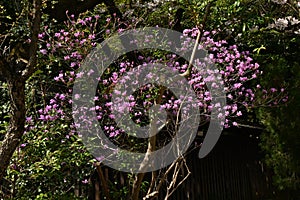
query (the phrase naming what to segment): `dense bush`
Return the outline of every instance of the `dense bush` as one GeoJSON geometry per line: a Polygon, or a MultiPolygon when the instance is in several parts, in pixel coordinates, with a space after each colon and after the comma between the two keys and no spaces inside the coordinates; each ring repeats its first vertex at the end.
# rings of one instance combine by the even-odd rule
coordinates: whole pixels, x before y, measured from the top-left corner
{"type": "MultiPolygon", "coordinates": [[[[228,106],[211,105],[211,96],[204,84],[215,82],[214,78],[202,80],[204,75],[193,69],[187,79],[196,92],[199,102],[198,106],[207,124],[211,108],[219,106],[220,112],[224,111],[226,117],[225,128],[232,126],[242,126],[259,121],[266,127],[266,131],[262,136],[262,148],[266,153],[266,162],[275,172],[275,184],[281,189],[297,190],[299,186],[299,137],[296,132],[299,119],[297,114],[299,103],[298,81],[299,77],[299,20],[299,2],[273,1],[219,1],[212,3],[209,11],[206,10],[208,2],[188,1],[156,1],[152,3],[132,3],[129,8],[125,3],[119,7],[124,14],[123,20],[102,10],[101,5],[76,17],[67,11],[66,15],[68,20],[63,23],[57,23],[44,14],[39,38],[38,68],[26,82],[26,104],[27,108],[26,129],[21,144],[17,149],[12,159],[5,178],[8,182],[7,187],[12,198],[23,199],[62,199],[79,198],[74,196],[79,187],[91,187],[91,175],[101,160],[93,158],[80,141],[71,114],[72,96],[74,80],[82,75],[77,73],[84,59],[95,46],[113,34],[138,27],[159,25],[160,27],[173,28],[179,19],[184,36],[195,38],[202,30],[201,46],[208,51],[211,59],[219,69],[211,74],[221,74],[226,88],[228,106]],[[185,8],[182,19],[175,12],[180,8],[185,8]],[[289,99],[293,99],[285,107],[281,106],[289,99]]],[[[132,60],[132,54],[125,55],[107,70],[106,75],[100,79],[96,110],[98,110],[99,121],[108,136],[119,146],[141,152],[146,152],[147,140],[140,140],[125,136],[124,131],[113,123],[114,117],[111,113],[110,95],[118,78],[139,64],[162,63],[175,70],[185,73],[189,65],[177,56],[165,51],[146,51],[134,52],[138,60],[132,60]]],[[[135,95],[130,106],[132,118],[138,123],[145,122],[145,111],[139,112],[135,109],[139,106],[146,110],[153,105],[159,96],[161,88],[151,85],[135,95]]],[[[6,84],[1,82],[0,141],[5,132],[10,116],[6,84]]],[[[27,21],[20,20],[18,25],[11,29],[11,41],[4,43],[13,46],[20,41],[29,41],[27,21]]],[[[171,93],[164,91],[164,99],[160,101],[162,109],[177,112],[181,102],[173,96],[172,100],[168,101],[167,97],[172,97],[171,93]]],[[[111,196],[115,199],[129,194],[134,178],[129,174],[128,182],[121,190],[117,190],[117,184],[111,183],[111,196]]],[[[146,181],[142,185],[143,194],[147,194],[150,185],[146,181]]],[[[181,50],[194,45],[186,39],[181,50]]],[[[4,4],[8,13],[13,13],[11,7],[4,4]]],[[[7,21],[11,21],[10,14],[0,13],[6,15],[7,21]]],[[[88,194],[82,193],[82,198],[87,198],[88,194]]]]}

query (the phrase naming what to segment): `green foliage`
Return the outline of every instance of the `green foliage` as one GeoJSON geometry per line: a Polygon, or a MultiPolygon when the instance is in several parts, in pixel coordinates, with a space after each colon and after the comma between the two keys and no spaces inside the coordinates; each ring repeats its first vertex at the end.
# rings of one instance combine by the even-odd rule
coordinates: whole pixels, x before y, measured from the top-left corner
{"type": "MultiPolygon", "coordinates": [[[[269,29],[268,25],[276,18],[286,15],[295,16],[295,12],[287,7],[278,5],[266,0],[261,1],[241,0],[218,0],[213,2],[206,24],[205,30],[218,30],[217,39],[226,39],[231,43],[237,43],[245,50],[251,51],[266,73],[260,81],[261,85],[269,86],[286,87],[289,93],[290,102],[286,105],[273,109],[261,108],[257,110],[257,115],[266,129],[262,136],[261,146],[266,155],[265,161],[274,171],[274,182],[279,189],[300,190],[299,178],[300,172],[300,136],[298,132],[300,124],[299,112],[300,108],[300,57],[300,38],[291,31],[269,29]]],[[[22,144],[15,153],[6,177],[10,184],[11,196],[15,199],[81,199],[73,195],[76,185],[82,185],[82,181],[89,178],[92,173],[94,160],[84,147],[76,135],[70,136],[70,117],[49,122],[37,121],[26,123],[27,131],[22,140],[22,144]]],[[[36,120],[39,116],[39,110],[45,108],[48,102],[56,92],[66,90],[66,86],[52,80],[62,70],[68,72],[70,66],[64,59],[65,51],[51,53],[46,58],[39,54],[38,69],[28,81],[26,86],[27,102],[27,116],[31,116],[36,120]]],[[[177,2],[169,1],[154,9],[148,7],[134,6],[127,14],[128,19],[134,19],[135,26],[159,26],[169,28],[174,25],[174,16],[178,8],[185,8],[181,24],[183,28],[188,28],[201,25],[205,14],[205,8],[209,1],[185,1],[181,0],[177,2]]],[[[16,1],[0,0],[1,37],[10,33],[10,40],[4,40],[1,49],[10,44],[11,50],[19,42],[24,43],[30,36],[29,26],[27,25],[30,20],[23,16],[28,13],[29,1],[16,1]]],[[[5,133],[9,118],[9,105],[6,85],[1,82],[0,87],[0,143],[5,133]]],[[[110,183],[112,199],[122,199],[129,193],[133,178],[129,177],[128,183],[120,189],[117,183],[110,183]]],[[[64,28],[71,28],[64,24],[54,24],[47,15],[43,15],[42,25],[47,27],[47,31],[53,33],[58,32],[64,28]]],[[[107,12],[101,12],[99,23],[96,29],[111,29],[115,31],[116,27],[107,27],[106,22],[107,12]]],[[[88,11],[78,18],[84,18],[85,16],[98,14],[103,7],[99,6],[93,11],[88,11]]],[[[86,55],[93,46],[89,45],[84,47],[76,46],[79,52],[86,55]]],[[[126,144],[137,149],[143,149],[139,145],[133,146],[137,142],[129,138],[126,144]]],[[[125,1],[120,1],[121,9],[124,13],[129,9],[125,1]]],[[[92,32],[77,25],[74,29],[82,31],[88,35],[92,32]]],[[[146,192],[149,185],[148,181],[142,183],[142,191],[146,192]]],[[[160,52],[156,51],[154,55],[160,57],[160,52]]],[[[40,48],[44,48],[42,42],[40,48]]],[[[108,33],[105,37],[109,37],[108,33]]]]}
{"type": "MultiPolygon", "coordinates": [[[[27,115],[26,132],[23,137],[20,146],[15,153],[12,159],[5,179],[9,181],[9,185],[5,186],[9,191],[7,195],[14,199],[86,199],[88,195],[87,193],[91,187],[91,175],[94,171],[95,160],[86,149],[72,128],[71,107],[64,107],[63,113],[70,113],[63,118],[59,118],[53,121],[47,121],[39,120],[40,116],[51,100],[58,93],[64,93],[71,85],[56,82],[53,78],[63,71],[67,73],[75,70],[70,67],[70,62],[65,60],[64,56],[71,51],[65,43],[66,47],[48,54],[45,56],[38,52],[38,62],[37,69],[33,75],[28,79],[26,86],[26,97],[27,115]],[[79,186],[85,192],[79,196],[74,194],[79,186]]],[[[92,34],[90,27],[77,25],[67,24],[57,24],[50,20],[47,15],[44,15],[42,25],[47,28],[41,30],[47,31],[47,36],[59,32],[63,29],[68,30],[73,30],[72,35],[77,31],[81,31],[87,35],[92,34]]],[[[128,186],[121,187],[114,182],[110,187],[114,198],[120,198],[129,193],[128,186]]],[[[7,111],[8,100],[4,86],[0,92],[4,95],[1,113],[1,126],[5,125],[2,120],[6,119],[3,114],[8,115],[7,111]]],[[[93,46],[89,44],[74,46],[72,50],[77,51],[82,55],[87,55],[93,46]]],[[[102,14],[98,22],[97,26],[92,27],[98,33],[107,26],[106,20],[107,14],[102,14]]],[[[78,17],[78,19],[96,15],[93,11],[88,11],[78,17]]],[[[39,44],[40,49],[46,48],[46,42],[42,41],[39,44]]],[[[54,40],[48,40],[54,42],[50,44],[55,48],[57,44],[54,40]]],[[[97,6],[95,12],[99,11],[97,6]]]]}
{"type": "Polygon", "coordinates": [[[300,105],[300,95],[299,91],[300,83],[300,61],[299,57],[300,49],[300,40],[299,36],[289,30],[280,30],[269,28],[270,23],[273,23],[276,18],[287,16],[295,16],[295,10],[289,8],[285,5],[278,5],[271,2],[264,2],[262,0],[256,10],[252,5],[251,7],[257,14],[253,17],[249,16],[253,28],[251,29],[247,21],[243,21],[246,25],[244,31],[237,39],[255,53],[255,58],[265,70],[259,84],[269,87],[272,85],[285,87],[288,92],[289,101],[286,105],[271,109],[265,108],[261,108],[257,110],[257,115],[262,123],[266,128],[262,135],[261,147],[266,155],[265,159],[267,166],[271,167],[274,171],[274,183],[279,189],[291,191],[291,193],[295,193],[299,190],[300,154],[299,143],[300,145],[300,136],[298,132],[300,121],[299,115],[300,105]]]}
{"type": "MultiPolygon", "coordinates": [[[[291,16],[299,19],[300,10],[296,6],[297,1],[292,1],[286,4],[280,5],[271,1],[227,0],[210,1],[212,6],[206,22],[205,30],[219,30],[217,37],[220,39],[225,39],[230,43],[237,43],[243,50],[247,50],[253,53],[255,59],[260,65],[264,72],[262,77],[257,84],[267,87],[284,87],[288,92],[290,101],[287,105],[274,108],[263,108],[257,109],[257,116],[261,122],[266,128],[262,136],[261,146],[266,154],[266,162],[268,166],[274,170],[274,184],[279,188],[294,191],[299,190],[300,154],[299,148],[300,138],[298,133],[300,121],[299,122],[300,100],[299,86],[300,74],[300,38],[293,30],[297,30],[297,26],[291,26],[283,30],[275,29],[270,26],[276,19],[291,16]]],[[[184,14],[183,27],[188,26],[191,24],[198,24],[203,22],[204,11],[208,1],[191,1],[189,2],[182,2],[186,11],[184,14]]],[[[263,95],[261,99],[263,102],[263,95]]]]}
{"type": "Polygon", "coordinates": [[[299,115],[300,105],[300,94],[299,90],[300,84],[299,79],[300,81],[299,65],[290,66],[286,63],[285,71],[291,68],[293,76],[289,82],[289,95],[291,100],[289,102],[286,106],[270,110],[268,109],[259,109],[259,115],[262,120],[262,122],[267,128],[263,134],[261,146],[266,154],[266,163],[275,170],[274,180],[279,189],[287,189],[297,191],[299,190],[300,186],[300,136],[298,131],[300,127],[300,119],[299,115]]]}
{"type": "MultiPolygon", "coordinates": [[[[26,123],[27,131],[22,140],[22,144],[16,151],[11,163],[6,179],[11,181],[11,195],[16,199],[75,199],[74,194],[74,190],[77,185],[82,185],[82,180],[88,179],[93,169],[93,159],[76,136],[66,138],[70,130],[68,126],[70,122],[67,120],[61,119],[54,122],[35,121],[26,123]]],[[[47,99],[39,89],[44,85],[49,83],[42,71],[37,71],[32,79],[27,85],[27,104],[30,109],[26,112],[28,116],[36,116],[39,109],[43,107],[43,100],[47,99]]]]}

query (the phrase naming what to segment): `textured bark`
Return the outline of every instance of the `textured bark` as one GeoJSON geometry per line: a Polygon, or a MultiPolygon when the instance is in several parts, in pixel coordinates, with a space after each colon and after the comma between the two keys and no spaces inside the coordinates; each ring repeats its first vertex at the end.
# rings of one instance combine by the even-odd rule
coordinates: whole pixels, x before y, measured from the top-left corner
{"type": "Polygon", "coordinates": [[[42,0],[33,0],[32,21],[32,26],[30,27],[32,31],[31,43],[29,49],[29,61],[24,70],[20,71],[21,68],[16,60],[12,60],[8,61],[2,57],[0,64],[0,75],[4,75],[8,85],[8,90],[10,98],[10,102],[11,112],[10,120],[7,132],[5,135],[5,137],[0,146],[0,180],[2,180],[5,175],[7,167],[9,166],[10,160],[14,152],[20,143],[23,134],[25,130],[25,117],[26,113],[25,100],[25,82],[32,74],[36,70],[36,66],[37,58],[36,53],[38,46],[38,34],[40,29],[41,17],[41,10],[42,0]]]}
{"type": "Polygon", "coordinates": [[[25,108],[25,81],[17,79],[7,81],[11,102],[11,113],[12,113],[8,130],[6,135],[0,147],[0,181],[5,174],[6,170],[9,165],[10,160],[15,150],[20,143],[20,140],[24,132],[25,118],[26,109],[25,108]]]}

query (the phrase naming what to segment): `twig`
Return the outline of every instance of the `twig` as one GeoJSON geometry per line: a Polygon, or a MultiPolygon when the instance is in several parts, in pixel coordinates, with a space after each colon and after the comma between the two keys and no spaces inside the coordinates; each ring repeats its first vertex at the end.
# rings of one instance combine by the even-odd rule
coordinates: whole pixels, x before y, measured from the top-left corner
{"type": "Polygon", "coordinates": [[[191,173],[186,163],[185,159],[183,159],[183,161],[188,172],[188,173],[176,186],[171,192],[170,194],[165,197],[165,200],[167,200],[174,192],[175,191],[176,191],[179,186],[188,178],[191,173]]]}

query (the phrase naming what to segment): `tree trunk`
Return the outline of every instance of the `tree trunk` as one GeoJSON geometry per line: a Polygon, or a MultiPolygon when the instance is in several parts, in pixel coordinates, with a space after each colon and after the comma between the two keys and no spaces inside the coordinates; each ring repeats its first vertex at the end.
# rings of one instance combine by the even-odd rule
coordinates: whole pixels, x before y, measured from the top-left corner
{"type": "Polygon", "coordinates": [[[22,79],[15,78],[12,80],[7,80],[8,87],[11,103],[11,114],[10,121],[7,133],[4,139],[1,144],[0,149],[0,181],[5,176],[6,170],[9,165],[11,157],[16,149],[20,143],[20,140],[24,132],[25,118],[26,111],[25,104],[25,81],[22,79]]]}
{"type": "Polygon", "coordinates": [[[10,98],[11,113],[10,118],[9,126],[6,134],[4,139],[0,145],[0,182],[6,174],[6,170],[9,165],[11,157],[12,157],[14,152],[20,143],[23,134],[25,130],[25,118],[26,114],[25,101],[25,82],[32,74],[36,69],[37,58],[36,53],[38,49],[38,34],[40,30],[41,18],[42,13],[41,10],[42,4],[42,0],[33,0],[33,8],[30,12],[32,16],[32,21],[31,34],[32,32],[31,43],[29,49],[29,61],[27,65],[23,71],[21,66],[19,70],[18,64],[15,60],[9,62],[1,57],[3,59],[0,63],[0,75],[5,76],[8,86],[8,90],[10,98]]]}

